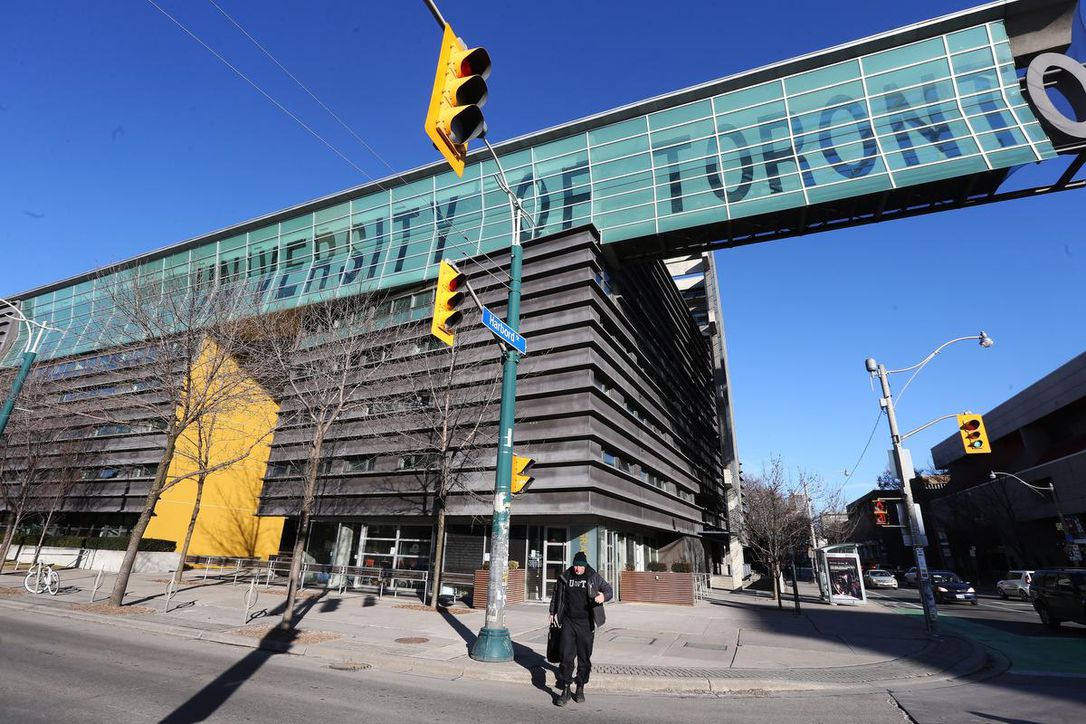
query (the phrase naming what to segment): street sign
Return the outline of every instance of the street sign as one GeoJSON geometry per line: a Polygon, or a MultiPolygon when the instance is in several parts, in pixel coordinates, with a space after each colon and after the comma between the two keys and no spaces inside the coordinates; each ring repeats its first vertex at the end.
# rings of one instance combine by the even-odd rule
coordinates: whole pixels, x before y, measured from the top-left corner
{"type": "Polygon", "coordinates": [[[499,317],[484,306],[482,309],[482,322],[486,326],[502,341],[517,350],[522,355],[526,354],[526,340],[499,317]]]}

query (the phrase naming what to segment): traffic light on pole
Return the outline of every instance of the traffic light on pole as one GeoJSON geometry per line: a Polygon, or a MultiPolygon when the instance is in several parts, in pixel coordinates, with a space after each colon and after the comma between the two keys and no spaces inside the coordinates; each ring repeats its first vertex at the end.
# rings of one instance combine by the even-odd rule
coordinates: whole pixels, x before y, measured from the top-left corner
{"type": "Polygon", "coordinates": [[[449,346],[453,346],[455,339],[454,327],[462,317],[462,312],[456,308],[463,300],[465,294],[461,290],[465,283],[464,276],[452,263],[442,260],[440,264],[431,329],[431,333],[449,346]]]}
{"type": "Polygon", "coordinates": [[[888,525],[888,513],[886,507],[885,501],[881,500],[874,500],[874,523],[879,526],[884,526],[888,525]]]}
{"type": "Polygon", "coordinates": [[[515,495],[522,493],[530,486],[534,479],[528,472],[535,462],[532,458],[513,455],[512,458],[512,467],[511,490],[512,494],[515,495]]]}
{"type": "Polygon", "coordinates": [[[467,48],[463,41],[456,36],[450,25],[446,24],[443,36],[434,85],[424,126],[427,134],[459,177],[463,174],[468,141],[485,136],[486,126],[481,109],[487,100],[488,92],[485,80],[490,75],[491,63],[488,52],[483,48],[467,48]]]}
{"type": "Polygon", "coordinates": [[[964,448],[965,454],[991,453],[991,449],[984,425],[982,416],[974,414],[958,414],[957,419],[964,448]]]}

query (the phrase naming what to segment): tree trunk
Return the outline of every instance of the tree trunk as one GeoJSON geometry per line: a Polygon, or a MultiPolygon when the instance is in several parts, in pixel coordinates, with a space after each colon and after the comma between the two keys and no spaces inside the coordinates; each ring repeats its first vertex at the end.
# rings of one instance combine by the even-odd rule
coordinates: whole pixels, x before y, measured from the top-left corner
{"type": "Polygon", "coordinates": [[[56,501],[47,514],[47,515],[42,532],[37,543],[34,553],[32,564],[37,564],[44,541],[56,507],[56,501]]]}
{"type": "Polygon", "coordinates": [[[316,481],[323,442],[323,431],[319,431],[314,439],[307,464],[306,479],[296,539],[294,545],[286,598],[282,619],[278,626],[279,630],[288,631],[295,627],[294,611],[302,568],[305,544],[308,537],[311,513],[315,496],[316,481]]]}
{"type": "Polygon", "coordinates": [[[21,511],[9,511],[8,516],[10,524],[4,536],[3,542],[0,546],[0,572],[7,563],[7,557],[17,528],[22,518],[21,511]]]}
{"type": "Polygon", "coordinates": [[[159,464],[159,469],[140,516],[131,533],[129,542],[107,605],[118,607],[122,605],[139,547],[156,505],[164,487],[166,478],[176,445],[178,433],[168,436],[166,448],[159,464]]]}
{"type": "Polygon", "coordinates": [[[182,580],[185,565],[185,561],[197,519],[199,513],[206,475],[202,474],[196,478],[196,493],[194,505],[184,540],[179,553],[178,565],[173,577],[174,583],[179,585],[182,580]]]}
{"type": "Polygon", "coordinates": [[[444,501],[440,501],[437,513],[436,540],[434,551],[433,572],[430,605],[432,609],[437,610],[440,590],[444,549],[444,544],[446,521],[446,513],[444,501]]]}

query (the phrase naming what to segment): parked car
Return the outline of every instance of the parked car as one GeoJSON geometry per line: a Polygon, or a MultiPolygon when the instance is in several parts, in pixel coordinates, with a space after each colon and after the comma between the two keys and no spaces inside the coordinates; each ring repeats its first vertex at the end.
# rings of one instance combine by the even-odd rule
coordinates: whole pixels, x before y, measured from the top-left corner
{"type": "Polygon", "coordinates": [[[917,586],[918,567],[912,567],[905,572],[902,577],[904,584],[910,586],[917,586]]]}
{"type": "Polygon", "coordinates": [[[935,599],[939,603],[962,602],[968,602],[974,605],[978,605],[978,599],[974,588],[970,582],[962,580],[955,572],[943,570],[938,570],[930,572],[930,578],[935,599]]]}
{"type": "Polygon", "coordinates": [[[886,588],[897,589],[899,585],[895,577],[888,571],[880,569],[873,569],[866,572],[864,577],[865,584],[870,588],[886,588]]]}
{"type": "Polygon", "coordinates": [[[1003,579],[997,582],[997,589],[1000,597],[1005,600],[1012,596],[1018,597],[1025,601],[1030,601],[1030,596],[1029,592],[1033,571],[1029,570],[1009,570],[1003,579]]]}
{"type": "Polygon", "coordinates": [[[1046,569],[1033,572],[1030,594],[1033,605],[1044,625],[1053,630],[1057,629],[1063,621],[1071,621],[1086,625],[1086,570],[1078,569],[1046,569]]]}

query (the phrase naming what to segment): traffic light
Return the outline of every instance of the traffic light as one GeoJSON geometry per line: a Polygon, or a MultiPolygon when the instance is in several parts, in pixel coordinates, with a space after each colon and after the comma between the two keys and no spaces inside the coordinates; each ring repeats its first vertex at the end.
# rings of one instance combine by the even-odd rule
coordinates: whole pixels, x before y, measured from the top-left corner
{"type": "Polygon", "coordinates": [[[464,283],[464,275],[450,262],[443,260],[440,263],[431,329],[431,333],[449,346],[454,346],[454,328],[462,316],[462,312],[456,308],[463,301],[464,293],[460,290],[464,283]]]}
{"type": "Polygon", "coordinates": [[[487,100],[488,92],[485,80],[490,75],[491,63],[488,52],[483,48],[467,48],[463,41],[456,36],[450,25],[446,24],[442,40],[435,80],[424,126],[427,134],[459,177],[463,174],[468,141],[485,136],[486,126],[481,109],[487,100]]]}
{"type": "Polygon", "coordinates": [[[888,514],[885,501],[881,500],[874,500],[874,523],[879,526],[884,526],[888,525],[888,514]]]}
{"type": "Polygon", "coordinates": [[[512,460],[512,468],[511,491],[514,496],[523,492],[530,486],[534,479],[528,472],[535,463],[534,459],[525,457],[513,455],[512,460]]]}
{"type": "Polygon", "coordinates": [[[974,414],[958,414],[957,419],[964,448],[966,454],[991,453],[991,449],[984,425],[982,416],[974,414]]]}

